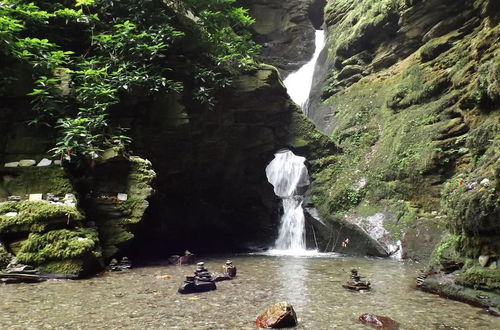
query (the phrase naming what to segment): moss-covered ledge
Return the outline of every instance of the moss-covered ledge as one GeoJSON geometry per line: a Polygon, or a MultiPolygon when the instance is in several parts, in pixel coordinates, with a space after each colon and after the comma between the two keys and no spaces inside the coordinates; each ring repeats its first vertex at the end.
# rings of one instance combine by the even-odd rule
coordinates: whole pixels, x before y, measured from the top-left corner
{"type": "MultiPolygon", "coordinates": [[[[456,284],[456,275],[452,274],[447,275],[439,274],[432,274],[425,279],[420,286],[420,289],[427,292],[438,294],[441,296],[451,299],[456,300],[480,307],[486,308],[493,314],[500,315],[500,293],[497,286],[495,290],[483,290],[471,288],[456,284]]],[[[498,278],[497,280],[497,284],[498,286],[498,278]]]]}

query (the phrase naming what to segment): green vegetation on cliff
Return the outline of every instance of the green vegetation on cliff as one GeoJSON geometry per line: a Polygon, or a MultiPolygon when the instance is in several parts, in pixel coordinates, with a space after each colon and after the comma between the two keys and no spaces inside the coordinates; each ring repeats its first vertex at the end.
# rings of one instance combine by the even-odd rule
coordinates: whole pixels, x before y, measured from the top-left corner
{"type": "MultiPolygon", "coordinates": [[[[499,256],[499,228],[497,220],[500,216],[498,187],[499,85],[499,62],[498,42],[500,33],[497,7],[489,0],[440,3],[436,1],[357,1],[329,0],[325,9],[325,19],[328,29],[327,56],[323,63],[325,72],[322,86],[318,87],[309,112],[319,127],[332,131],[332,138],[342,149],[343,153],[323,158],[313,170],[313,201],[324,214],[367,216],[380,212],[393,215],[397,219],[383,223],[394,240],[403,239],[404,250],[416,245],[412,240],[422,240],[420,245],[431,245],[423,257],[429,258],[435,244],[434,261],[463,263],[465,257],[476,259],[480,255],[499,256]],[[441,243],[433,232],[448,231],[441,243]]],[[[408,251],[408,258],[419,251],[408,251]]]]}
{"type": "Polygon", "coordinates": [[[57,128],[58,135],[53,152],[69,160],[82,159],[92,160],[98,157],[105,148],[116,145],[127,145],[130,141],[125,129],[114,124],[110,119],[110,112],[118,110],[123,99],[129,97],[153,98],[166,93],[182,93],[202,107],[214,107],[216,93],[230,84],[233,75],[251,67],[258,48],[251,40],[245,28],[252,23],[245,10],[233,6],[234,0],[212,1],[125,1],[103,0],[45,1],[4,0],[0,2],[0,46],[2,69],[0,96],[10,97],[9,84],[20,77],[8,71],[8,66],[28,63],[35,78],[31,94],[32,106],[35,112],[30,123],[47,125],[57,128]]]}

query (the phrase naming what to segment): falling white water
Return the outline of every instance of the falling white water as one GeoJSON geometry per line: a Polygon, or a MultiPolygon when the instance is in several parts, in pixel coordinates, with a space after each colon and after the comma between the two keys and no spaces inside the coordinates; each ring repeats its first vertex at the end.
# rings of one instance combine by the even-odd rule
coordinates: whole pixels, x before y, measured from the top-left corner
{"type": "Polygon", "coordinates": [[[302,206],[303,196],[298,192],[298,188],[309,186],[309,178],[307,169],[304,163],[306,158],[294,155],[290,150],[282,149],[275,154],[275,158],[269,164],[266,168],[266,175],[269,181],[274,187],[274,193],[282,199],[284,213],[283,214],[281,220],[278,238],[275,243],[276,254],[304,255],[306,250],[305,237],[305,220],[302,206]]]}
{"type": "Polygon", "coordinates": [[[325,43],[325,34],[323,30],[316,30],[315,37],[315,51],[310,61],[308,62],[297,71],[290,74],[284,81],[284,83],[290,96],[295,103],[303,107],[308,99],[312,84],[315,65],[321,51],[324,47],[325,43]]]}

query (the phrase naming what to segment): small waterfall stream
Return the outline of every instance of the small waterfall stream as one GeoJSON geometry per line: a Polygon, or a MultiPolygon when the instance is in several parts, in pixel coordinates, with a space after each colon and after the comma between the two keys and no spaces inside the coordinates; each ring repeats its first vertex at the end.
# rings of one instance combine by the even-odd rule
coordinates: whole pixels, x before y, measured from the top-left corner
{"type": "Polygon", "coordinates": [[[296,104],[300,105],[303,109],[307,102],[310,92],[312,84],[315,65],[320,53],[325,45],[325,32],[322,30],[316,30],[315,35],[315,50],[312,59],[304,65],[297,71],[290,74],[284,81],[286,87],[289,95],[296,104]]]}
{"type": "Polygon", "coordinates": [[[266,175],[269,181],[274,187],[275,194],[282,199],[283,211],[278,237],[275,244],[274,254],[302,254],[306,251],[305,234],[305,219],[302,207],[303,197],[301,193],[309,184],[309,177],[307,169],[304,163],[306,158],[297,156],[291,151],[286,149],[282,149],[275,154],[275,157],[266,168],[266,175]]]}

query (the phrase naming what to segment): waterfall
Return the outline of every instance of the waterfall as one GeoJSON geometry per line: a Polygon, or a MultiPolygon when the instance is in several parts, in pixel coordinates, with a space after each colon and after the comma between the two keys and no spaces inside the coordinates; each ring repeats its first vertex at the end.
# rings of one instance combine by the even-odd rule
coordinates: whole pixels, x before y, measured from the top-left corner
{"type": "Polygon", "coordinates": [[[266,175],[269,181],[274,187],[275,194],[282,199],[283,213],[280,224],[279,235],[275,243],[275,249],[281,251],[286,250],[290,254],[299,254],[306,250],[305,237],[305,220],[302,206],[303,198],[300,188],[306,188],[309,184],[309,178],[307,169],[304,163],[306,158],[297,156],[291,151],[286,149],[282,149],[275,154],[275,157],[266,168],[266,175]]]}
{"type": "Polygon", "coordinates": [[[290,96],[295,103],[299,105],[304,109],[308,99],[312,84],[315,65],[321,51],[324,47],[325,43],[325,34],[323,30],[316,30],[315,35],[315,51],[313,56],[309,62],[308,62],[297,71],[290,74],[284,81],[284,83],[290,96]]]}

